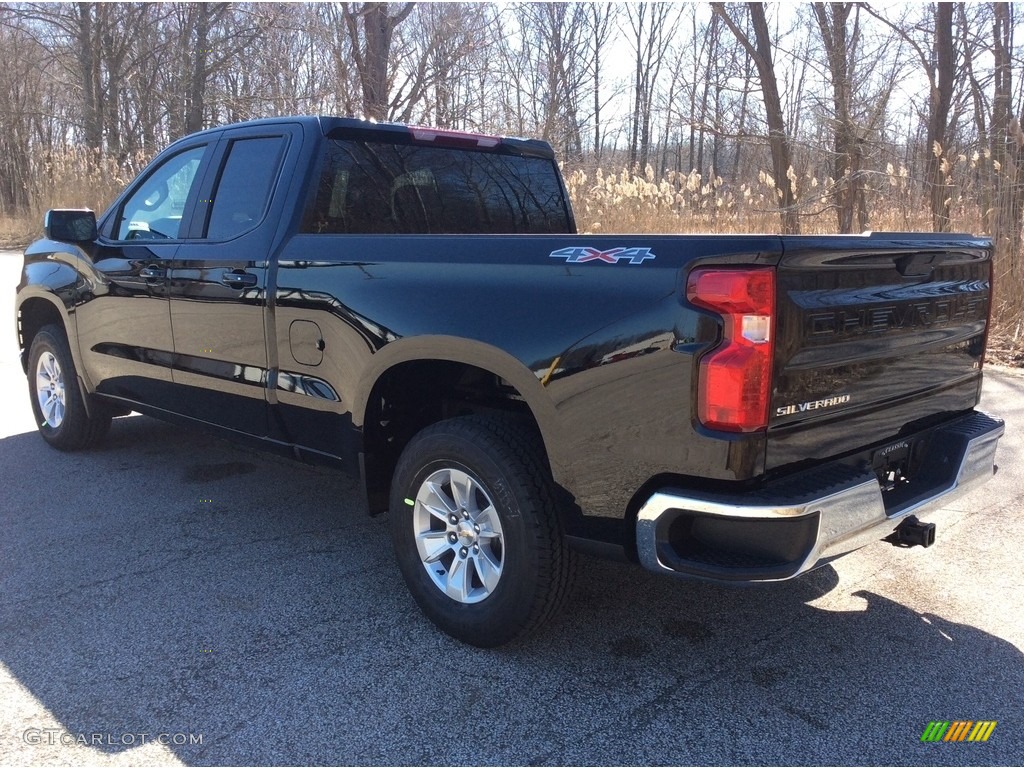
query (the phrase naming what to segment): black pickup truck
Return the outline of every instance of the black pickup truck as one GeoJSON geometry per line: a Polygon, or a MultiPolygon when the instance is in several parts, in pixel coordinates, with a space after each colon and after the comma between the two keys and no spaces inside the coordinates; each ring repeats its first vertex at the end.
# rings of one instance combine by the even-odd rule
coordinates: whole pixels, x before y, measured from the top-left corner
{"type": "Polygon", "coordinates": [[[274,119],[212,129],[182,139],[161,153],[98,220],[90,211],[54,210],[47,214],[45,237],[27,248],[16,302],[19,342],[39,431],[58,450],[83,449],[103,437],[113,417],[133,410],[206,427],[308,461],[327,462],[361,474],[370,513],[388,512],[398,564],[417,603],[441,629],[471,644],[498,646],[552,616],[570,587],[575,551],[632,559],[659,573],[730,582],[776,581],[793,577],[887,534],[903,543],[929,543],[935,528],[914,516],[991,475],[1003,423],[977,411],[992,293],[991,243],[967,235],[753,236],[579,235],[552,150],[542,142],[324,117],[274,119]]]}

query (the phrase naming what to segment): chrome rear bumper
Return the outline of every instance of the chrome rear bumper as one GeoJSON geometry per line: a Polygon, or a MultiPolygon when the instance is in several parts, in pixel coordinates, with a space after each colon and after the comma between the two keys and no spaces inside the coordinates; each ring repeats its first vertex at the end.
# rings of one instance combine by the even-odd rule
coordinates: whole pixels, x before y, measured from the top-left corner
{"type": "Polygon", "coordinates": [[[653,494],[641,508],[636,525],[637,548],[642,565],[655,572],[722,581],[775,581],[791,578],[887,535],[904,517],[939,508],[993,476],[996,446],[1005,429],[1003,421],[975,412],[912,439],[925,441],[919,476],[896,492],[884,492],[867,459],[870,453],[830,464],[746,494],[724,494],[667,488],[653,494]]]}

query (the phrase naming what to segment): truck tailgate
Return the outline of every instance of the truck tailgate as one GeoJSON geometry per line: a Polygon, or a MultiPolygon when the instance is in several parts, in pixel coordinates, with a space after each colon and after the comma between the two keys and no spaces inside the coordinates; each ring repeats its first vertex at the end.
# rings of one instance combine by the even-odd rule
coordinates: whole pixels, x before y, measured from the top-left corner
{"type": "Polygon", "coordinates": [[[766,462],[769,471],[811,460],[818,460],[898,438],[975,407],[980,393],[982,359],[991,299],[991,261],[988,241],[957,235],[883,235],[830,238],[797,237],[783,238],[784,253],[777,272],[777,315],[773,387],[770,410],[766,462]]]}

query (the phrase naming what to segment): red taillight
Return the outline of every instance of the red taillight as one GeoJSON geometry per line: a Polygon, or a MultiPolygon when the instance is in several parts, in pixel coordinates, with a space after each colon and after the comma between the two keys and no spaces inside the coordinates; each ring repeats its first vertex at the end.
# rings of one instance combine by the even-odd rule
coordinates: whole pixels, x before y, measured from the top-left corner
{"type": "Polygon", "coordinates": [[[767,427],[772,374],[775,294],[775,275],[773,268],[699,269],[690,274],[687,285],[687,297],[693,304],[720,314],[724,323],[723,343],[704,357],[700,363],[698,402],[698,419],[708,428],[739,432],[755,431],[767,427]]]}

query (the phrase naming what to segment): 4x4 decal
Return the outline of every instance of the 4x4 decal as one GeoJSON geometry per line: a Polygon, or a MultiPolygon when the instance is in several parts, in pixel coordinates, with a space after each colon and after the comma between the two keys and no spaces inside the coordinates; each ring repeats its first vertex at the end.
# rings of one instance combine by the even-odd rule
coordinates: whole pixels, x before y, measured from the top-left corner
{"type": "Polygon", "coordinates": [[[657,258],[649,248],[615,248],[605,251],[601,251],[591,247],[567,247],[549,253],[549,257],[566,259],[566,263],[584,263],[592,261],[600,261],[613,264],[627,258],[629,264],[642,264],[645,260],[657,258]]]}

